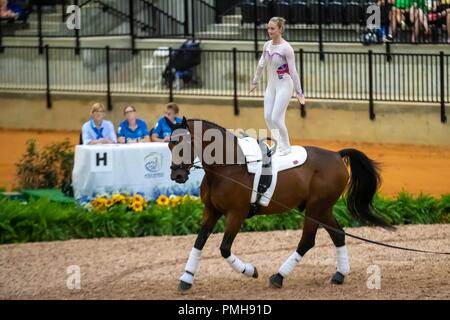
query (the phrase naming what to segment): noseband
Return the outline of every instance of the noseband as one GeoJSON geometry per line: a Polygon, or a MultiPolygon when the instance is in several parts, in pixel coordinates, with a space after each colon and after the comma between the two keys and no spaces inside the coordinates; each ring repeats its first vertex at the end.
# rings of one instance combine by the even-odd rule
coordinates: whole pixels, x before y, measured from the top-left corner
{"type": "Polygon", "coordinates": [[[191,168],[195,165],[193,164],[188,165],[182,164],[172,164],[170,167],[171,170],[184,170],[189,176],[191,168]]]}

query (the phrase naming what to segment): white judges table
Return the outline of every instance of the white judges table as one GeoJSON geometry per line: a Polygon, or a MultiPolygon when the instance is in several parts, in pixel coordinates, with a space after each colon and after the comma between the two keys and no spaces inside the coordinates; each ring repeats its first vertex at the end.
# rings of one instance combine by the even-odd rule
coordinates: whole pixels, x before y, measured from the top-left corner
{"type": "Polygon", "coordinates": [[[185,184],[178,184],[170,179],[171,153],[167,143],[157,142],[129,144],[81,145],[76,146],[73,172],[72,176],[75,199],[86,201],[100,194],[122,193],[127,194],[142,193],[147,200],[155,199],[161,194],[169,195],[173,194],[180,195],[185,194],[198,195],[200,184],[204,175],[204,170],[192,169],[188,179],[185,184]]]}

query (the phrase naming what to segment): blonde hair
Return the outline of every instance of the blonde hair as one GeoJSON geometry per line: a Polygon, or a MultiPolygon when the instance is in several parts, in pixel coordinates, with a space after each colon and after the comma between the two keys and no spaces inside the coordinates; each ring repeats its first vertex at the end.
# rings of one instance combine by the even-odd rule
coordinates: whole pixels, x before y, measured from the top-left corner
{"type": "Polygon", "coordinates": [[[173,102],[171,102],[166,105],[166,110],[173,110],[177,115],[179,112],[179,108],[177,104],[173,102]]]}
{"type": "Polygon", "coordinates": [[[97,111],[101,111],[105,112],[106,110],[103,104],[101,103],[94,103],[91,107],[91,114],[92,114],[97,111]]]}
{"type": "Polygon", "coordinates": [[[285,19],[282,17],[273,17],[268,21],[276,23],[281,32],[282,35],[284,32],[286,19],[285,19]]]}

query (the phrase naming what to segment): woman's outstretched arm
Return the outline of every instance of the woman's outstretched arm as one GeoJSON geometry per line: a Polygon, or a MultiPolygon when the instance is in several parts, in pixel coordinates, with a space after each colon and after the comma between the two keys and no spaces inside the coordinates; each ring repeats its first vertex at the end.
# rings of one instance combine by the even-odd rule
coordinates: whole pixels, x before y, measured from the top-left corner
{"type": "Polygon", "coordinates": [[[293,81],[295,90],[297,95],[303,96],[303,92],[298,73],[296,68],[294,51],[292,47],[288,45],[285,50],[285,55],[289,70],[289,73],[293,81]]]}

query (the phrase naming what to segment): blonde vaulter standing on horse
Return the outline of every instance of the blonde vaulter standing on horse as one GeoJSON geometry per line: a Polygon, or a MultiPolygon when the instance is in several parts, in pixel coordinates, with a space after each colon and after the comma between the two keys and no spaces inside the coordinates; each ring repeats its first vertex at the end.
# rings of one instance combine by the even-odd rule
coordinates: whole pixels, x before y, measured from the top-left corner
{"type": "Polygon", "coordinates": [[[263,52],[258,64],[249,92],[250,93],[254,91],[261,77],[264,68],[268,63],[268,82],[264,97],[264,115],[268,128],[270,129],[272,138],[274,138],[278,146],[276,151],[280,155],[288,155],[291,151],[288,132],[285,123],[285,113],[292,95],[293,88],[295,87],[296,97],[300,104],[305,104],[305,98],[301,86],[299,77],[296,68],[294,51],[290,44],[282,37],[285,23],[285,19],[281,17],[274,17],[269,20],[267,26],[268,34],[271,39],[264,44],[263,52]]]}

